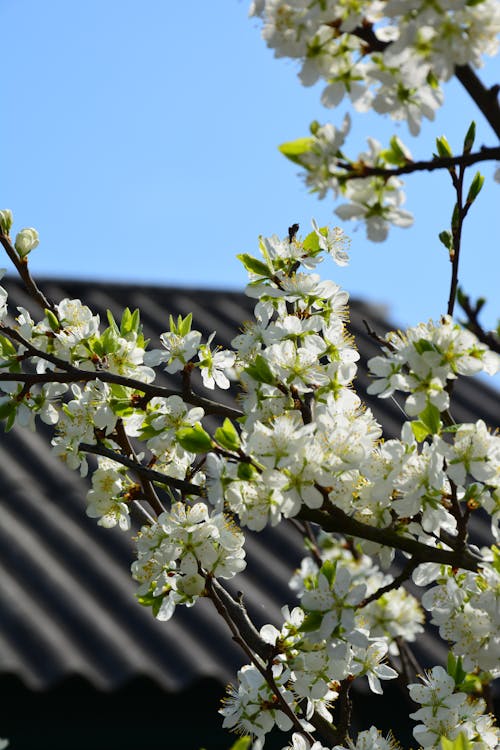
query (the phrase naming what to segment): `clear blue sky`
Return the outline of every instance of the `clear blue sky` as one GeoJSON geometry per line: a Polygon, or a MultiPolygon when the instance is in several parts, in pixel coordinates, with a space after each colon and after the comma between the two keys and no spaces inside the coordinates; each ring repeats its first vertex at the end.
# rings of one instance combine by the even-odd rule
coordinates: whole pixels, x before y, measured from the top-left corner
{"type": "MultiPolygon", "coordinates": [[[[40,231],[41,245],[30,255],[32,271],[40,276],[76,277],[239,289],[247,279],[234,254],[256,251],[258,234],[285,233],[289,224],[298,221],[306,234],[313,216],[321,224],[336,223],[331,198],[321,202],[309,195],[297,174],[297,168],[278,153],[277,144],[307,134],[310,120],[341,122],[346,108],[327,112],[319,103],[320,88],[306,89],[299,84],[294,62],[274,59],[261,40],[258,22],[247,17],[249,0],[174,2],[166,0],[71,0],[0,0],[3,59],[2,89],[0,207],[13,209],[17,229],[33,225],[40,231]]],[[[447,226],[454,197],[446,174],[408,178],[406,206],[416,214],[414,229],[392,230],[388,242],[377,245],[367,242],[363,228],[343,224],[352,238],[351,265],[347,270],[325,263],[321,269],[356,296],[388,305],[394,321],[410,325],[446,311],[450,265],[436,234],[447,226]]],[[[491,182],[492,167],[485,167],[486,186],[466,225],[461,280],[473,295],[485,294],[490,301],[486,320],[492,325],[497,312],[500,275],[500,185],[491,182]]],[[[427,123],[418,141],[409,135],[406,127],[375,116],[357,115],[349,153],[356,155],[370,134],[386,142],[393,132],[400,134],[418,159],[431,156],[435,137],[445,132],[453,147],[459,148],[471,119],[478,121],[478,144],[495,145],[495,138],[458,84],[446,85],[446,104],[435,123],[427,123]]],[[[500,78],[498,57],[480,73],[489,84],[500,78]]]]}

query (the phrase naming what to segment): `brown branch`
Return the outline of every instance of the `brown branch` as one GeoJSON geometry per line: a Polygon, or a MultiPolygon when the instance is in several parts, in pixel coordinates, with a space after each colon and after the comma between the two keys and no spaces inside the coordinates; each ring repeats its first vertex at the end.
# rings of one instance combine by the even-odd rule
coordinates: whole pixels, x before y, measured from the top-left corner
{"type": "Polygon", "coordinates": [[[499,86],[495,85],[490,88],[486,88],[475,72],[469,65],[455,67],[455,75],[467,92],[471,97],[494,131],[496,135],[500,138],[500,107],[498,98],[499,86]]]}
{"type": "Polygon", "coordinates": [[[337,726],[333,744],[344,746],[347,742],[348,734],[351,720],[352,704],[349,694],[352,683],[352,678],[348,677],[340,683],[339,695],[336,702],[336,717],[338,717],[337,726]]]}
{"type": "Polygon", "coordinates": [[[20,258],[11,241],[10,237],[4,234],[0,230],[0,242],[3,246],[9,258],[15,267],[29,294],[32,298],[43,310],[48,309],[55,313],[56,309],[54,303],[47,298],[38,287],[36,283],[32,277],[28,268],[27,258],[20,258]]]}
{"type": "MultiPolygon", "coordinates": [[[[134,460],[137,465],[141,465],[138,460],[137,456],[126,432],[122,419],[118,419],[115,428],[113,438],[122,450],[123,455],[134,460]]],[[[141,473],[139,471],[138,474],[145,497],[158,516],[166,510],[158,496],[151,481],[141,473]]]]}
{"type": "Polygon", "coordinates": [[[106,457],[123,465],[150,481],[156,482],[177,490],[187,495],[205,496],[205,490],[198,486],[170,476],[144,466],[131,458],[107,448],[100,444],[93,445],[83,442],[79,444],[78,449],[84,452],[106,457]]]}
{"type": "Polygon", "coordinates": [[[476,571],[481,560],[468,550],[446,550],[429,546],[414,539],[400,535],[394,529],[387,527],[381,528],[369,525],[349,516],[339,508],[332,506],[324,507],[320,510],[303,507],[297,517],[303,520],[308,520],[319,525],[323,530],[353,536],[406,552],[413,556],[417,564],[425,562],[433,562],[467,570],[476,571]]]}
{"type": "Polygon", "coordinates": [[[411,575],[421,562],[413,558],[410,558],[399,575],[394,578],[390,583],[377,589],[374,593],[365,598],[359,605],[360,608],[367,606],[370,603],[377,600],[386,593],[392,590],[399,588],[411,575]]]}
{"type": "Polygon", "coordinates": [[[347,174],[335,175],[338,179],[345,181],[356,179],[361,179],[373,176],[379,176],[387,179],[391,177],[414,173],[420,171],[434,171],[438,169],[450,169],[456,166],[467,167],[480,162],[500,159],[500,147],[482,147],[478,152],[448,157],[434,157],[429,160],[412,161],[400,167],[388,168],[370,166],[362,163],[358,169],[353,170],[351,162],[338,161],[337,166],[347,171],[347,174]]]}
{"type": "Polygon", "coordinates": [[[0,332],[13,339],[25,347],[31,356],[44,359],[64,371],[63,373],[52,372],[28,374],[24,373],[0,373],[0,381],[9,381],[28,382],[32,384],[40,383],[55,382],[69,383],[74,382],[88,382],[93,380],[126,386],[133,390],[143,392],[148,400],[154,397],[161,397],[166,398],[173,395],[179,396],[192,405],[201,406],[207,414],[225,416],[236,419],[242,416],[241,411],[200,396],[192,392],[186,393],[177,390],[145,383],[141,381],[104,370],[92,371],[83,370],[54,355],[39,350],[23,337],[14,328],[0,324],[0,332]]]}
{"type": "Polygon", "coordinates": [[[460,306],[467,316],[468,320],[466,327],[476,335],[478,339],[496,353],[500,354],[500,342],[496,336],[492,333],[486,332],[479,322],[479,315],[482,305],[479,301],[473,305],[470,300],[469,296],[459,290],[458,301],[460,306]]]}

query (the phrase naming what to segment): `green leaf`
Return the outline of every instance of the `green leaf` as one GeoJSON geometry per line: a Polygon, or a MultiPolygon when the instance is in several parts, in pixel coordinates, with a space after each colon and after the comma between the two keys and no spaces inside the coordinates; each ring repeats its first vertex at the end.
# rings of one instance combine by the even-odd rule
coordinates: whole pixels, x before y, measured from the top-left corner
{"type": "Polygon", "coordinates": [[[16,355],[17,351],[11,340],[4,336],[0,336],[0,351],[2,355],[7,357],[16,355]]]}
{"type": "Polygon", "coordinates": [[[303,164],[303,161],[300,157],[304,154],[310,151],[314,142],[314,138],[310,137],[304,137],[292,141],[283,143],[278,147],[280,152],[290,160],[302,166],[308,166],[303,164]]]}
{"type": "Polygon", "coordinates": [[[425,408],[418,416],[421,421],[431,434],[438,434],[441,427],[441,419],[439,409],[429,401],[428,401],[425,408]]]}
{"type": "Polygon", "coordinates": [[[238,254],[237,257],[243,264],[246,270],[253,273],[263,277],[268,278],[272,275],[272,273],[266,264],[258,259],[246,253],[242,254],[238,254]]]}
{"type": "Polygon", "coordinates": [[[106,312],[108,321],[110,328],[112,328],[116,334],[117,335],[119,335],[120,331],[112,313],[111,310],[107,309],[106,312]]]}
{"type": "Polygon", "coordinates": [[[189,313],[183,320],[181,316],[179,316],[178,327],[179,335],[185,336],[191,331],[192,319],[192,313],[189,313]]]}
{"type": "Polygon", "coordinates": [[[244,371],[252,377],[255,381],[270,384],[275,384],[275,378],[266,360],[261,355],[257,355],[253,364],[249,365],[244,371]]]}
{"type": "Polygon", "coordinates": [[[411,428],[413,432],[415,438],[418,442],[422,442],[429,434],[429,430],[426,426],[422,421],[417,420],[411,422],[411,428]]]}
{"type": "Polygon", "coordinates": [[[49,309],[45,309],[44,311],[50,327],[53,332],[57,333],[61,330],[61,326],[59,321],[56,315],[49,309]]]}
{"type": "Polygon", "coordinates": [[[129,308],[127,307],[123,310],[120,327],[120,336],[124,337],[131,331],[132,321],[132,314],[129,308]]]}
{"type": "Polygon", "coordinates": [[[237,452],[240,446],[240,439],[237,431],[230,420],[227,417],[224,421],[223,426],[216,429],[214,436],[215,440],[226,450],[237,452]]]}
{"type": "Polygon", "coordinates": [[[447,671],[450,676],[454,679],[456,685],[462,683],[467,674],[462,665],[462,661],[461,657],[456,657],[451,651],[448,653],[447,664],[447,671]]]}
{"type": "Polygon", "coordinates": [[[318,630],[322,623],[324,613],[320,612],[314,611],[307,613],[302,624],[299,629],[299,631],[304,633],[311,632],[318,630]]]}
{"type": "Polygon", "coordinates": [[[440,232],[438,236],[440,241],[444,245],[447,250],[451,250],[453,246],[453,241],[451,232],[447,230],[443,230],[445,231],[440,232]]]}
{"type": "Polygon", "coordinates": [[[474,143],[475,137],[476,125],[474,121],[472,121],[464,139],[463,152],[464,154],[468,154],[472,149],[474,143]]]}
{"type": "Polygon", "coordinates": [[[337,561],[326,560],[321,567],[319,572],[329,581],[330,587],[334,583],[336,576],[337,565],[337,561]]]}
{"type": "Polygon", "coordinates": [[[0,420],[9,419],[13,413],[15,418],[17,407],[17,402],[11,399],[9,399],[0,405],[0,420]]]}
{"type": "Polygon", "coordinates": [[[425,339],[419,339],[418,341],[414,342],[414,346],[418,354],[422,354],[428,351],[434,351],[434,346],[429,340],[425,339]]]}
{"type": "Polygon", "coordinates": [[[477,172],[474,177],[471,183],[468,193],[466,201],[467,204],[472,204],[478,195],[482,188],[484,183],[484,176],[479,172],[477,172]]]}
{"type": "MultiPolygon", "coordinates": [[[[314,231],[307,235],[303,242],[303,248],[309,253],[314,255],[320,252],[319,239],[318,234],[314,231]]],[[[323,227],[319,229],[321,234],[327,233],[327,227],[323,227]]]]}
{"type": "Polygon", "coordinates": [[[255,470],[252,465],[246,462],[239,462],[237,469],[237,477],[242,480],[247,481],[252,479],[255,473],[255,470]]]}
{"type": "Polygon", "coordinates": [[[453,155],[451,148],[445,136],[443,136],[436,138],[436,145],[439,156],[443,158],[452,157],[453,155]]]}
{"type": "Polygon", "coordinates": [[[210,436],[203,428],[201,423],[197,422],[193,427],[181,428],[176,433],[176,438],[179,443],[185,450],[196,453],[204,453],[210,451],[213,446],[212,440],[210,436]]]}
{"type": "Polygon", "coordinates": [[[228,750],[249,750],[251,745],[252,739],[250,736],[244,736],[237,739],[235,743],[228,750]]]}

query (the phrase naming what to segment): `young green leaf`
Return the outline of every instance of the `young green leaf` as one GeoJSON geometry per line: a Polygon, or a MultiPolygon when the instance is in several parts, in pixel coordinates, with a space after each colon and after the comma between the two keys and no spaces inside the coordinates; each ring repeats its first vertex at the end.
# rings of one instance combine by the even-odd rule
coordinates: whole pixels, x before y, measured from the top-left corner
{"type": "Polygon", "coordinates": [[[426,407],[419,415],[420,420],[431,434],[437,434],[440,432],[441,424],[441,419],[439,409],[428,400],[426,407]]]}
{"type": "Polygon", "coordinates": [[[248,366],[244,371],[252,377],[255,381],[270,384],[275,384],[275,378],[266,360],[261,355],[257,355],[254,363],[248,366]]]}
{"type": "Polygon", "coordinates": [[[415,438],[419,442],[423,442],[429,434],[429,430],[426,426],[422,421],[417,420],[411,422],[411,428],[415,438]]]}
{"type": "Polygon", "coordinates": [[[176,438],[180,445],[186,450],[195,453],[205,453],[211,450],[213,446],[212,440],[210,436],[203,428],[201,423],[197,422],[193,427],[180,428],[176,433],[176,438]]]}
{"type": "Polygon", "coordinates": [[[472,149],[474,143],[475,137],[475,133],[476,125],[474,121],[472,121],[467,132],[464,140],[463,151],[464,154],[468,154],[472,149]]]}
{"type": "Polygon", "coordinates": [[[237,255],[237,257],[243,264],[246,270],[256,274],[263,277],[268,278],[273,274],[265,263],[250,255],[246,253],[237,255]]]}
{"type": "Polygon", "coordinates": [[[451,148],[445,136],[443,136],[436,138],[436,145],[439,156],[443,158],[452,157],[453,155],[451,148]]]}
{"type": "Polygon", "coordinates": [[[481,173],[477,172],[474,177],[471,183],[466,200],[467,204],[472,204],[478,195],[482,188],[484,183],[484,177],[481,173]]]}
{"type": "Polygon", "coordinates": [[[315,139],[311,137],[304,137],[294,140],[296,141],[285,142],[278,147],[280,152],[290,160],[302,166],[306,166],[300,157],[304,154],[310,151],[315,139]]]}
{"type": "Polygon", "coordinates": [[[223,426],[216,429],[214,436],[215,440],[225,449],[233,452],[238,451],[240,445],[240,441],[238,433],[230,420],[227,417],[224,421],[223,426]]]}

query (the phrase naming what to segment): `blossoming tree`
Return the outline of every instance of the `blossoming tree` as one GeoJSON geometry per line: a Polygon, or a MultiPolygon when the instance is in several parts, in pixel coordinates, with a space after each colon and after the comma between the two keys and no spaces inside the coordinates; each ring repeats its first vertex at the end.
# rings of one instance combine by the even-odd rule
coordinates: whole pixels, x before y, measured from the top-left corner
{"type": "MultiPolygon", "coordinates": [[[[447,311],[440,320],[379,337],[380,355],[370,360],[371,392],[384,399],[402,393],[405,419],[399,439],[388,440],[354,388],[358,354],[346,328],[349,295],[333,281],[322,280],[316,270],[326,255],[342,266],[348,262],[348,242],[341,230],[316,226],[302,237],[295,223],[284,237],[260,238],[260,256],[239,255],[250,278],[246,292],[256,300],[255,317],[224,351],[194,328],[191,314],[171,321],[156,350],[142,336],[139,311],[125,310],[119,322],[110,313],[106,325],[79,299],[49,300],[30,275],[27,256],[39,243],[35,228],[22,229],[11,240],[12,212],[0,210],[0,242],[41,311],[37,321],[23,307],[10,312],[6,292],[0,287],[0,415],[7,431],[15,424],[36,430],[38,419],[53,426],[52,448],[68,466],[86,475],[89,455],[96,457],[86,512],[102,526],[130,531],[132,515],[141,523],[132,570],[139,602],[160,620],[169,621],[178,606],[194,606],[199,597],[209,598],[247,658],[221,709],[225,726],[252,737],[257,749],[275,725],[284,732],[287,750],[338,748],[389,750],[396,742],[372,727],[353,737],[350,722],[350,692],[355,681],[366,677],[371,691],[381,694],[384,681],[402,678],[414,703],[415,739],[423,748],[493,748],[500,745],[500,733],[490,713],[490,683],[500,675],[500,502],[500,437],[482,421],[457,425],[453,415],[453,385],[458,378],[500,370],[499,333],[484,331],[478,317],[481,305],[457,293],[462,224],[484,181],[478,172],[466,186],[466,167],[500,155],[498,146],[474,151],[474,125],[467,129],[462,154],[453,155],[443,137],[430,161],[413,162],[407,147],[395,136],[386,150],[370,138],[369,151],[351,160],[342,151],[350,121],[340,128],[313,123],[310,136],[281,146],[284,153],[305,168],[306,182],[322,196],[330,190],[348,201],[336,210],[341,217],[365,220],[369,239],[383,240],[390,224],[409,225],[412,216],[402,209],[401,175],[424,169],[448,169],[457,198],[449,229],[440,234],[452,264],[447,311]],[[298,606],[282,609],[282,621],[256,629],[245,608],[244,595],[234,599],[224,583],[245,568],[244,532],[291,521],[302,531],[309,554],[291,580],[298,606]],[[449,645],[449,662],[422,674],[410,647],[422,632],[426,615],[449,645]],[[479,550],[469,539],[469,521],[479,508],[491,518],[491,546],[479,550]],[[238,388],[237,406],[228,407],[196,391],[191,378],[197,369],[208,390],[238,388]],[[157,369],[179,376],[178,391],[154,383],[157,369]],[[422,588],[421,602],[404,588],[409,579],[422,588]],[[465,326],[453,318],[457,296],[467,319],[465,326]]],[[[277,54],[300,59],[303,84],[325,78],[324,104],[335,107],[347,94],[359,110],[370,108],[407,121],[413,135],[442,101],[440,83],[456,74],[499,137],[500,119],[496,88],[485,89],[473,69],[497,50],[500,4],[495,0],[408,3],[404,1],[257,0],[251,12],[264,20],[264,37],[277,54]]]]}

